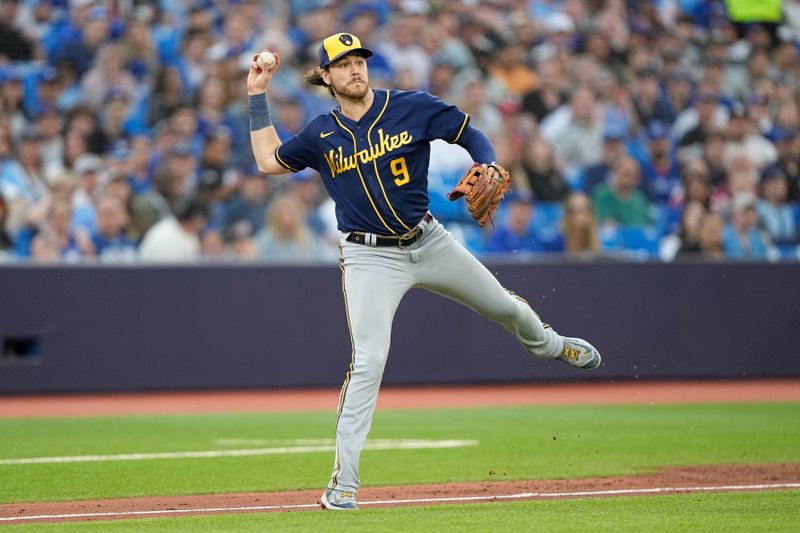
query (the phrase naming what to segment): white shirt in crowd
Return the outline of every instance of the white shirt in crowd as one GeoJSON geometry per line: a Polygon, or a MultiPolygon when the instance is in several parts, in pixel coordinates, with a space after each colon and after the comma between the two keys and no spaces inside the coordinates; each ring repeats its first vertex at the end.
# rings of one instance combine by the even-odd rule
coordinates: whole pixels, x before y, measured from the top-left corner
{"type": "Polygon", "coordinates": [[[183,228],[175,217],[170,216],[161,220],[148,230],[141,243],[139,250],[142,261],[149,262],[191,262],[200,259],[200,241],[197,235],[187,231],[183,228]]]}

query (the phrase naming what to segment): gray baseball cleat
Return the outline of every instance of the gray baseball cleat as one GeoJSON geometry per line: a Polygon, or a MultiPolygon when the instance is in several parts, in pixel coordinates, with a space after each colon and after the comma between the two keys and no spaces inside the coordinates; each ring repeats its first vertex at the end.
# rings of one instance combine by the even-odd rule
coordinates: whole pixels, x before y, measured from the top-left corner
{"type": "Polygon", "coordinates": [[[355,497],[356,496],[355,492],[347,490],[327,488],[321,497],[319,502],[323,509],[334,510],[357,510],[358,508],[355,497]]]}
{"type": "Polygon", "coordinates": [[[561,352],[556,359],[578,368],[585,369],[594,369],[600,366],[601,362],[601,357],[597,349],[585,340],[579,338],[567,337],[563,337],[564,342],[564,346],[561,352]]]}

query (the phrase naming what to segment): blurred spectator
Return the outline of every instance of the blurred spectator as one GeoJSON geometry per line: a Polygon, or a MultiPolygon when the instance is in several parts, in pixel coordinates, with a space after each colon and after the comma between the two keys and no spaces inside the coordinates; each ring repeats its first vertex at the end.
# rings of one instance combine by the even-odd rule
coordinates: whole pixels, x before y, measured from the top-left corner
{"type": "Polygon", "coordinates": [[[217,224],[210,224],[203,229],[200,235],[200,249],[202,257],[206,259],[213,259],[217,260],[226,258],[228,252],[223,237],[221,229],[217,224]]]}
{"type": "Polygon", "coordinates": [[[692,202],[696,202],[707,208],[710,206],[711,192],[710,178],[707,163],[702,159],[691,159],[684,167],[681,175],[682,179],[681,191],[676,198],[676,204],[683,204],[684,206],[692,202]]]}
{"type": "Polygon", "coordinates": [[[134,196],[131,201],[131,209],[133,232],[139,237],[143,236],[151,227],[161,220],[171,215],[173,206],[186,199],[185,191],[186,187],[185,177],[177,174],[170,164],[165,164],[155,171],[153,179],[153,187],[134,196]]]}
{"type": "Polygon", "coordinates": [[[296,134],[303,128],[306,123],[307,119],[306,113],[297,95],[289,95],[277,101],[279,105],[276,111],[275,124],[276,131],[281,139],[286,139],[296,134]]]}
{"type": "Polygon", "coordinates": [[[689,118],[685,118],[685,127],[679,128],[677,122],[673,129],[673,134],[678,134],[678,156],[683,162],[701,154],[708,135],[720,127],[716,117],[719,112],[719,96],[713,90],[702,88],[698,92],[692,107],[684,111],[680,118],[691,116],[691,123],[689,118]]]}
{"type": "Polygon", "coordinates": [[[225,227],[236,228],[237,234],[252,235],[263,226],[269,199],[270,188],[267,178],[259,172],[255,165],[250,165],[242,171],[242,176],[236,188],[232,194],[226,201],[223,207],[222,219],[225,227]]]}
{"type": "Polygon", "coordinates": [[[701,251],[701,237],[703,220],[707,212],[705,207],[699,202],[691,201],[686,204],[683,209],[680,220],[680,225],[678,231],[663,238],[659,244],[659,258],[664,261],[671,261],[678,256],[682,256],[687,254],[694,255],[701,251]]]}
{"type": "Polygon", "coordinates": [[[646,197],[639,187],[641,179],[640,166],[636,160],[628,156],[623,156],[616,163],[612,170],[609,183],[603,183],[595,187],[593,194],[593,202],[598,221],[602,225],[609,224],[630,227],[644,227],[651,223],[650,204],[646,197]]]}
{"type": "Polygon", "coordinates": [[[674,199],[679,190],[680,183],[679,166],[674,154],[667,124],[657,121],[647,123],[646,130],[647,143],[645,151],[640,161],[643,178],[643,187],[652,202],[667,203],[674,199]]]}
{"type": "MultiPolygon", "coordinates": [[[[723,245],[723,241],[725,226],[723,218],[719,213],[711,212],[707,212],[704,216],[701,223],[699,245],[700,243],[700,256],[705,259],[714,260],[723,260],[726,254],[723,245]]],[[[683,254],[678,258],[685,258],[689,254],[683,254]]]]}
{"type": "Polygon", "coordinates": [[[788,186],[788,199],[793,202],[800,201],[800,136],[795,129],[780,127],[775,127],[770,134],[770,137],[775,144],[778,154],[778,160],[775,166],[786,178],[788,186]]]}
{"type": "MultiPolygon", "coordinates": [[[[443,61],[439,61],[433,65],[429,82],[426,90],[432,94],[446,101],[452,101],[455,97],[453,85],[453,80],[455,72],[452,65],[443,61]]],[[[370,73],[373,68],[370,63],[370,73]]]]}
{"type": "Polygon", "coordinates": [[[56,74],[55,83],[55,89],[57,96],[55,104],[58,109],[62,111],[70,112],[75,108],[82,104],[82,97],[78,74],[75,61],[69,58],[62,58],[55,65],[56,74]]]}
{"type": "Polygon", "coordinates": [[[99,50],[95,62],[88,72],[82,77],[81,88],[84,103],[94,110],[99,111],[112,97],[121,98],[127,102],[134,102],[137,96],[137,89],[135,77],[125,68],[125,50],[121,44],[110,43],[103,45],[99,50]]]}
{"type": "Polygon", "coordinates": [[[554,248],[563,249],[563,243],[546,243],[540,238],[532,224],[533,208],[533,197],[530,192],[523,190],[514,190],[508,196],[505,207],[506,215],[504,222],[497,227],[488,237],[485,249],[487,253],[526,253],[550,251],[554,251],[554,248]]]}
{"type": "Polygon", "coordinates": [[[747,110],[744,104],[740,102],[735,102],[732,107],[727,132],[728,139],[725,148],[725,162],[730,166],[732,159],[737,156],[743,155],[760,171],[777,160],[778,155],[775,146],[757,132],[748,119],[747,110]]]}
{"type": "Polygon", "coordinates": [[[549,115],[541,127],[542,136],[550,143],[554,150],[557,158],[563,166],[563,170],[568,173],[575,173],[580,169],[602,161],[602,142],[604,127],[604,123],[601,109],[597,105],[593,93],[587,88],[578,88],[572,94],[569,106],[563,106],[549,115]]]}
{"type": "Polygon", "coordinates": [[[192,105],[186,104],[182,104],[175,108],[168,120],[169,131],[174,137],[171,143],[174,146],[188,147],[188,155],[199,156],[202,148],[203,140],[203,136],[200,131],[200,125],[196,110],[192,105]]]}
{"type": "Polygon", "coordinates": [[[171,205],[175,205],[179,199],[194,194],[200,181],[199,170],[199,161],[192,147],[188,143],[181,142],[174,145],[163,163],[174,176],[175,180],[174,188],[169,190],[167,197],[171,205]]]}
{"type": "Polygon", "coordinates": [[[131,100],[124,92],[112,89],[106,96],[102,104],[102,108],[99,112],[97,125],[87,139],[88,150],[96,154],[104,154],[116,143],[125,139],[131,133],[128,120],[131,112],[131,100]]]}
{"type": "Polygon", "coordinates": [[[723,134],[718,132],[712,132],[707,135],[703,144],[703,160],[708,168],[711,187],[718,187],[725,184],[728,178],[728,172],[724,161],[725,147],[725,138],[723,134]]]}
{"type": "Polygon", "coordinates": [[[34,238],[31,244],[31,257],[36,260],[46,261],[69,260],[74,260],[80,257],[81,253],[79,250],[78,237],[71,229],[72,209],[69,203],[61,201],[55,201],[49,207],[44,223],[34,238]]]}
{"type": "Polygon", "coordinates": [[[254,21],[249,20],[244,11],[237,6],[229,6],[229,11],[225,14],[220,37],[215,43],[208,48],[206,55],[212,62],[231,57],[235,58],[240,65],[249,65],[252,59],[253,41],[254,37],[252,25],[254,21]]]}
{"type": "Polygon", "coordinates": [[[538,82],[536,88],[524,94],[522,100],[522,112],[531,114],[538,123],[542,122],[549,114],[564,104],[567,100],[567,96],[564,90],[564,84],[563,69],[559,62],[551,59],[540,62],[537,66],[537,76],[538,82]]]}
{"type": "Polygon", "coordinates": [[[769,249],[768,241],[757,227],[758,217],[756,210],[757,200],[755,195],[749,192],[741,192],[733,196],[731,210],[731,222],[724,227],[723,245],[726,257],[733,259],[747,259],[764,260],[768,259],[769,249]]]}
{"type": "Polygon", "coordinates": [[[676,117],[691,106],[692,86],[691,74],[686,70],[682,68],[676,68],[670,74],[667,83],[666,95],[669,104],[670,110],[669,114],[671,118],[670,122],[673,122],[676,117]]]}
{"type": "Polygon", "coordinates": [[[33,59],[34,46],[30,39],[13,26],[19,10],[20,0],[0,0],[0,64],[10,61],[25,61],[33,59]]]}
{"type": "Polygon", "coordinates": [[[159,61],[150,26],[143,20],[134,19],[128,21],[124,36],[122,40],[126,69],[133,74],[139,84],[152,82],[159,67],[159,61]]]}
{"type": "Polygon", "coordinates": [[[70,2],[70,10],[71,20],[68,26],[52,28],[53,35],[45,38],[54,41],[55,54],[51,59],[55,62],[68,58],[74,61],[79,77],[83,76],[89,69],[100,47],[109,40],[110,28],[107,9],[92,2],[70,2]]]}
{"type": "Polygon", "coordinates": [[[230,184],[226,182],[225,176],[228,172],[231,144],[231,136],[228,129],[223,126],[210,131],[206,136],[198,171],[200,183],[213,191],[213,201],[222,201],[230,194],[230,184]]]}
{"type": "Polygon", "coordinates": [[[96,216],[95,203],[104,166],[101,158],[93,154],[84,154],[77,158],[74,165],[74,173],[77,179],[77,188],[73,195],[72,201],[73,217],[73,229],[83,228],[91,232],[96,228],[96,216]]]}
{"type": "Polygon", "coordinates": [[[552,149],[539,135],[533,135],[529,139],[523,151],[523,157],[521,163],[521,173],[514,173],[517,181],[523,181],[522,185],[531,192],[536,200],[542,202],[561,202],[567,194],[567,186],[560,173],[555,166],[555,160],[552,149]]]}
{"type": "Polygon", "coordinates": [[[323,237],[327,235],[331,228],[328,228],[326,221],[321,215],[319,210],[323,193],[319,176],[316,172],[307,169],[293,174],[290,184],[289,189],[301,203],[305,216],[305,223],[317,237],[323,237]]]}
{"type": "Polygon", "coordinates": [[[419,32],[423,29],[407,14],[398,14],[391,20],[387,38],[376,43],[374,47],[379,54],[386,58],[394,72],[413,66],[413,82],[416,87],[423,87],[429,76],[432,66],[431,58],[419,44],[419,32]]]}
{"type": "Polygon", "coordinates": [[[521,44],[512,42],[503,47],[495,57],[489,69],[491,75],[502,82],[510,97],[516,100],[536,87],[538,79],[537,74],[525,63],[525,50],[521,44]]]}
{"type": "Polygon", "coordinates": [[[672,127],[672,136],[678,140],[678,145],[683,148],[698,144],[702,144],[706,135],[710,132],[722,129],[728,122],[729,111],[722,103],[721,97],[717,88],[704,79],[698,86],[694,96],[692,105],[677,116],[672,127]]]}
{"type": "Polygon", "coordinates": [[[97,220],[96,229],[91,236],[95,257],[104,262],[128,262],[134,260],[137,255],[136,244],[126,235],[126,229],[128,222],[128,217],[123,202],[116,196],[107,194],[99,198],[97,202],[97,220]]]}
{"type": "Polygon", "coordinates": [[[600,251],[597,223],[589,196],[582,192],[573,192],[567,196],[564,202],[564,210],[563,227],[565,250],[570,255],[579,255],[594,254],[600,251]]]}
{"type": "Polygon", "coordinates": [[[130,138],[129,145],[127,152],[126,178],[133,194],[140,194],[150,189],[153,185],[153,172],[151,154],[153,143],[150,137],[145,135],[138,135],[130,138]]]}
{"type": "Polygon", "coordinates": [[[124,174],[117,171],[107,171],[101,184],[101,195],[114,196],[121,202],[127,216],[126,230],[130,233],[130,207],[133,195],[131,187],[127,178],[124,174]]]}
{"type": "MultiPolygon", "coordinates": [[[[255,241],[259,257],[264,261],[281,263],[290,262],[311,262],[326,259],[325,248],[321,244],[319,240],[305,223],[304,219],[306,214],[301,202],[294,193],[283,193],[275,198],[270,207],[266,224],[255,236],[255,241]]],[[[329,255],[327,259],[333,259],[329,255]]]]}
{"type": "Polygon", "coordinates": [[[476,72],[471,74],[465,82],[463,99],[459,102],[459,108],[471,117],[470,122],[472,125],[484,132],[487,136],[492,137],[499,135],[503,132],[503,125],[500,113],[497,108],[488,102],[485,85],[485,81],[480,73],[476,72]]]}
{"type": "Polygon", "coordinates": [[[787,203],[788,187],[786,179],[782,172],[776,167],[769,167],[762,176],[761,187],[762,199],[758,200],[757,207],[758,218],[774,244],[792,244],[796,242],[797,233],[793,208],[787,203]]]}
{"type": "Polygon", "coordinates": [[[7,256],[13,249],[14,244],[6,228],[7,212],[5,199],[0,191],[0,259],[7,256]]]}
{"type": "Polygon", "coordinates": [[[28,119],[26,110],[24,106],[24,92],[23,77],[17,72],[7,69],[0,69],[0,111],[8,125],[10,135],[18,135],[28,124],[28,119]]]}
{"type": "Polygon", "coordinates": [[[653,68],[645,67],[636,70],[631,92],[631,99],[640,123],[645,125],[655,122],[671,123],[673,119],[671,105],[660,89],[658,74],[653,68]]]}
{"type": "Polygon", "coordinates": [[[596,164],[586,167],[582,172],[580,179],[580,188],[590,196],[597,184],[606,182],[611,171],[617,160],[623,156],[628,154],[624,143],[625,135],[624,129],[618,125],[614,124],[610,124],[603,133],[602,160],[596,164]]]}
{"type": "Polygon", "coordinates": [[[149,229],[142,240],[139,250],[141,259],[146,262],[189,262],[197,260],[200,256],[201,249],[199,236],[208,219],[208,208],[202,203],[192,200],[188,200],[181,203],[176,207],[174,216],[167,216],[149,229]]]}
{"type": "Polygon", "coordinates": [[[148,124],[154,125],[169,117],[178,106],[190,103],[191,91],[187,88],[183,75],[177,66],[173,64],[166,64],[157,73],[152,92],[149,96],[148,124]]]}
{"type": "Polygon", "coordinates": [[[711,201],[711,207],[713,210],[722,211],[730,210],[732,198],[738,193],[745,192],[755,195],[757,191],[757,187],[759,175],[750,160],[743,156],[739,156],[732,161],[730,170],[727,181],[719,186],[713,191],[711,201]]]}
{"type": "MultiPolygon", "coordinates": [[[[5,208],[7,216],[6,229],[14,236],[26,223],[26,218],[29,211],[34,205],[45,197],[48,188],[42,172],[42,160],[40,146],[41,137],[35,127],[28,127],[21,133],[16,149],[16,159],[11,159],[0,163],[0,193],[5,197],[5,208]]],[[[0,161],[12,154],[8,137],[0,129],[0,161]]]]}

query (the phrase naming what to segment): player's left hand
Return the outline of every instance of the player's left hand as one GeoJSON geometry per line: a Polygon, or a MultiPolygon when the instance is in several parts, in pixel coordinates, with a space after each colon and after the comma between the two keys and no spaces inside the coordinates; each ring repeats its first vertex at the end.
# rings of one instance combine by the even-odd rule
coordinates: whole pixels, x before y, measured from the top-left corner
{"type": "Polygon", "coordinates": [[[470,213],[481,228],[488,222],[493,222],[492,217],[510,184],[511,178],[508,172],[502,167],[496,163],[486,164],[475,163],[465,174],[454,189],[447,196],[452,201],[466,195],[467,205],[470,213]]]}
{"type": "Polygon", "coordinates": [[[262,70],[258,65],[256,61],[260,52],[252,54],[253,55],[247,79],[247,89],[248,95],[255,95],[267,92],[270,81],[280,67],[281,63],[280,55],[276,52],[273,52],[276,62],[275,66],[271,69],[266,69],[262,70]]]}

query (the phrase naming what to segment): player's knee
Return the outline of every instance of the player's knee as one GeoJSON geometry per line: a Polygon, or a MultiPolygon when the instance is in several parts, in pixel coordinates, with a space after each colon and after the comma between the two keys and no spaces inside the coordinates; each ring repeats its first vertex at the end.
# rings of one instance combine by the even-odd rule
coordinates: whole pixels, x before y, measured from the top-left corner
{"type": "Polygon", "coordinates": [[[526,312],[529,312],[526,306],[517,301],[513,301],[499,309],[493,318],[499,323],[509,325],[516,323],[522,320],[524,320],[526,312]]]}

